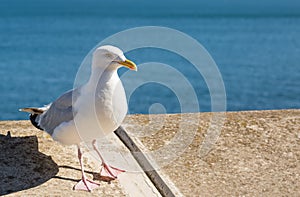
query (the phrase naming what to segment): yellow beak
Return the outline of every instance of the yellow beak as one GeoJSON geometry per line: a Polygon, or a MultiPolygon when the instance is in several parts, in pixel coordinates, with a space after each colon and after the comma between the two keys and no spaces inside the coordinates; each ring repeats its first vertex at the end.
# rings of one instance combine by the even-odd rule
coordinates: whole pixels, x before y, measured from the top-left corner
{"type": "Polygon", "coordinates": [[[135,63],[127,59],[124,61],[119,61],[117,62],[125,67],[129,68],[131,70],[137,71],[137,67],[135,63]]]}

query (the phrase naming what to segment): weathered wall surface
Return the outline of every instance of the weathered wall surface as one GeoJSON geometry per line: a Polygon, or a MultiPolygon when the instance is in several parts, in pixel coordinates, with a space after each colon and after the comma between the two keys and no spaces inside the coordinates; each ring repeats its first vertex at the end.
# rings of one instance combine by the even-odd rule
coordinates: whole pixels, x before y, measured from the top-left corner
{"type": "MultiPolygon", "coordinates": [[[[186,146],[183,153],[160,169],[175,185],[185,196],[255,196],[259,195],[268,196],[299,196],[300,190],[300,110],[277,110],[271,111],[227,112],[226,119],[217,142],[211,151],[203,157],[199,157],[199,150],[210,124],[212,113],[190,114],[183,115],[189,117],[190,123],[196,130],[191,143],[186,146]]],[[[0,121],[0,128],[0,165],[1,169],[0,174],[0,194],[9,193],[13,196],[36,195],[81,196],[82,192],[72,190],[73,185],[80,179],[80,174],[75,147],[63,146],[53,141],[49,135],[36,129],[27,121],[0,121]],[[12,137],[6,136],[9,130],[12,137]]],[[[180,129],[178,123],[182,115],[177,113],[170,115],[151,115],[150,120],[148,115],[129,115],[123,125],[129,134],[135,134],[134,139],[143,143],[141,149],[153,152],[167,145],[180,129]],[[155,120],[164,126],[155,125],[155,120]],[[137,133],[144,134],[137,137],[137,133]],[[153,121],[148,126],[149,120],[153,121]]],[[[93,196],[125,196],[118,181],[114,181],[109,184],[102,182],[100,188],[90,193],[84,193],[93,196]]],[[[94,171],[93,166],[85,161],[86,169],[94,171]]],[[[154,154],[154,158],[159,159],[159,155],[154,154]]],[[[91,178],[93,173],[88,173],[91,178]]]]}

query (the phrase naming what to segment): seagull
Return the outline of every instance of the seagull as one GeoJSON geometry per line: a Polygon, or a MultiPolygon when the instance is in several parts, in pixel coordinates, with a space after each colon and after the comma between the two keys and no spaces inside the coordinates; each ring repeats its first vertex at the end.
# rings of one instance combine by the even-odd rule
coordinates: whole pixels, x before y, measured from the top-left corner
{"type": "Polygon", "coordinates": [[[137,71],[137,65],[126,58],[121,50],[115,46],[105,45],[96,49],[93,54],[90,77],[86,84],[73,89],[66,92],[53,102],[43,107],[32,107],[19,109],[21,111],[30,113],[29,117],[32,124],[37,128],[50,134],[54,140],[66,145],[77,145],[79,162],[81,167],[82,178],[72,189],[79,190],[91,191],[99,186],[99,184],[87,178],[84,172],[84,168],[82,160],[82,152],[79,145],[83,142],[90,143],[102,162],[102,167],[100,171],[100,176],[110,180],[116,179],[117,175],[125,171],[111,166],[106,163],[96,145],[96,140],[114,131],[120,126],[126,115],[128,107],[125,92],[117,71],[121,67],[126,67],[131,70],[137,71]]]}

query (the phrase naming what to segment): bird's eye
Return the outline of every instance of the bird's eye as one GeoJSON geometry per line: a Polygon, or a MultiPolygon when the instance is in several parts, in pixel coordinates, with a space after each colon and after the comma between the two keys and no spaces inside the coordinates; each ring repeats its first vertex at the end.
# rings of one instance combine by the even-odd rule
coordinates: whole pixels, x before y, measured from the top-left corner
{"type": "Polygon", "coordinates": [[[107,53],[106,52],[105,57],[112,59],[113,57],[113,55],[109,53],[107,53]]]}

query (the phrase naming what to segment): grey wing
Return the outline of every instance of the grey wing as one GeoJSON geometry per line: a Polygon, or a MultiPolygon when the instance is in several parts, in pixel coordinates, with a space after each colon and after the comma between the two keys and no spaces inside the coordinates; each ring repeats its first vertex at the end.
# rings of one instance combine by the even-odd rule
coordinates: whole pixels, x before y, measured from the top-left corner
{"type": "Polygon", "coordinates": [[[65,93],[52,103],[48,110],[39,116],[39,126],[42,128],[51,135],[56,127],[60,125],[61,123],[66,122],[67,122],[73,119],[73,108],[72,104],[76,101],[80,93],[78,88],[69,91],[65,93]]]}

